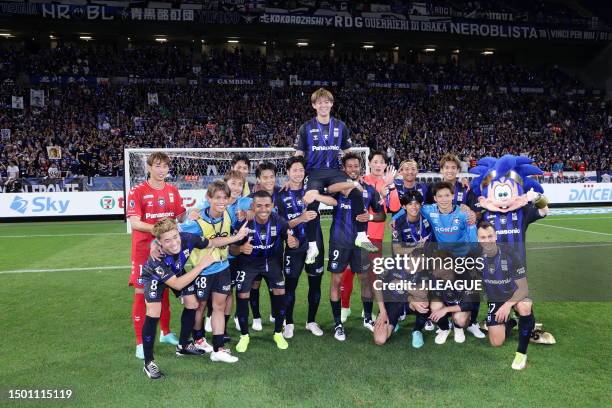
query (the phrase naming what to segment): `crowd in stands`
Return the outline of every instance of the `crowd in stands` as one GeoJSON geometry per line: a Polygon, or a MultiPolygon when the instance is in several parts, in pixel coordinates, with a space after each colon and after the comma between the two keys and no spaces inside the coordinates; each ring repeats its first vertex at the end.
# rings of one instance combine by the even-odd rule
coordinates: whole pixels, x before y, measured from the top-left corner
{"type": "MultiPolygon", "coordinates": [[[[437,171],[439,157],[446,152],[455,152],[466,164],[486,155],[523,154],[530,156],[545,170],[611,170],[610,144],[612,105],[588,94],[567,95],[565,91],[582,87],[579,82],[555,68],[543,69],[488,63],[471,67],[406,63],[393,64],[385,58],[325,60],[295,56],[269,58],[253,53],[219,51],[202,57],[200,78],[225,76],[287,80],[289,75],[313,79],[342,79],[343,83],[331,89],[335,96],[334,115],[346,122],[351,130],[354,145],[387,150],[395,163],[407,158],[416,158],[422,171],[437,171]],[[368,80],[421,83],[419,89],[388,89],[368,87],[368,80]],[[426,87],[430,84],[479,84],[478,91],[448,91],[426,87]],[[499,86],[546,87],[544,94],[501,92],[499,86]]],[[[132,50],[153,63],[144,65],[107,45],[98,49],[78,47],[33,53],[11,48],[0,49],[0,127],[3,131],[0,141],[0,178],[18,173],[20,177],[49,177],[56,175],[117,176],[123,173],[123,147],[292,147],[300,124],[315,114],[308,101],[313,86],[271,87],[264,81],[251,85],[221,85],[103,84],[27,85],[21,80],[25,75],[58,75],[88,66],[88,75],[119,76],[134,72],[142,77],[153,77],[192,74],[193,58],[171,46],[132,50]],[[29,88],[45,89],[45,106],[40,108],[29,106],[29,88]],[[25,109],[12,109],[12,95],[25,95],[25,109]],[[60,146],[61,160],[49,155],[47,146],[60,146]],[[157,93],[158,104],[149,105],[147,93],[157,93]]]]}

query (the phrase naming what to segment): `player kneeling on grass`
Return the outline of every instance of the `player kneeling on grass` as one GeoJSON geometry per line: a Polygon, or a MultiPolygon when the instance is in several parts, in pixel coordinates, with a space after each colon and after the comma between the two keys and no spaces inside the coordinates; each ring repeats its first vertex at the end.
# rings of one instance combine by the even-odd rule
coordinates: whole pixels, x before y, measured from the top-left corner
{"type": "Polygon", "coordinates": [[[142,332],[144,357],[144,371],[150,379],[159,379],[164,377],[154,361],[153,352],[157,324],[160,317],[162,295],[166,287],[171,288],[177,296],[181,296],[185,307],[182,314],[179,344],[176,351],[177,355],[200,355],[205,352],[197,349],[189,339],[194,322],[198,301],[193,290],[193,283],[203,269],[217,261],[211,252],[201,257],[198,263],[187,273],[183,270],[190,254],[195,248],[202,249],[214,247],[209,240],[190,233],[179,233],[175,220],[165,219],[154,224],[152,233],[157,239],[164,254],[158,261],[150,257],[144,266],[142,272],[142,276],[146,306],[146,317],[142,332]]]}
{"type": "Polygon", "coordinates": [[[532,331],[535,325],[535,320],[532,310],[532,303],[528,297],[528,288],[525,268],[519,257],[512,251],[503,246],[496,243],[497,237],[494,225],[484,220],[479,225],[477,233],[479,242],[482,248],[484,262],[482,270],[482,278],[488,300],[487,326],[491,345],[497,347],[503,345],[507,335],[513,327],[512,320],[508,318],[513,308],[519,315],[519,342],[512,366],[514,370],[521,370],[525,368],[527,359],[527,349],[532,331]]]}
{"type": "Polygon", "coordinates": [[[250,341],[248,323],[248,312],[250,292],[255,278],[260,275],[267,278],[272,290],[272,314],[275,319],[274,340],[279,349],[288,349],[288,344],[282,334],[282,327],[285,315],[285,284],[282,269],[283,242],[286,241],[288,247],[294,249],[299,246],[298,240],[288,233],[288,224],[281,216],[272,212],[273,208],[272,196],[266,191],[260,190],[252,195],[253,199],[252,208],[255,214],[254,219],[249,221],[245,224],[249,230],[249,234],[240,244],[231,247],[231,253],[238,256],[238,270],[236,274],[236,287],[238,294],[236,315],[237,314],[241,332],[240,340],[236,346],[236,352],[246,352],[250,341]]]}
{"type": "MultiPolygon", "coordinates": [[[[430,291],[430,319],[438,325],[437,335],[434,340],[436,344],[444,344],[450,332],[449,317],[452,317],[455,334],[454,339],[456,343],[461,343],[465,342],[465,336],[463,330],[470,322],[471,313],[474,306],[474,294],[471,290],[462,288],[471,288],[474,284],[468,282],[473,279],[468,272],[458,275],[451,269],[441,268],[433,271],[432,281],[430,286],[434,288],[444,287],[444,289],[430,291]],[[448,284],[452,284],[452,288],[446,288],[448,284]],[[460,286],[459,280],[463,281],[460,286]]],[[[437,255],[444,258],[444,250],[437,255]]]]}

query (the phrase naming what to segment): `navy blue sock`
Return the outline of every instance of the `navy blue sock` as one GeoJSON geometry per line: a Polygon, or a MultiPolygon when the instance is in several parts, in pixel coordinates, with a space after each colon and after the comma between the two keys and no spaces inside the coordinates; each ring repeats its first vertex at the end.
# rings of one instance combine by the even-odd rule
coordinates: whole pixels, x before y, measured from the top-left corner
{"type": "Polygon", "coordinates": [[[145,364],[147,364],[154,359],[153,354],[154,345],[157,326],[159,319],[158,317],[151,317],[147,315],[142,329],[143,348],[145,360],[145,364]]]}
{"type": "Polygon", "coordinates": [[[210,296],[207,302],[206,311],[206,315],[209,319],[212,315],[213,307],[212,300],[212,296],[210,296]]]}
{"type": "Polygon", "coordinates": [[[213,348],[215,352],[219,350],[219,348],[222,348],[224,343],[223,340],[224,335],[213,335],[213,348]]]}
{"type": "MultiPolygon", "coordinates": [[[[319,224],[317,223],[317,219],[313,219],[306,223],[306,236],[308,242],[315,242],[317,235],[317,228],[319,224]]],[[[318,212],[320,202],[314,201],[308,205],[307,208],[308,211],[314,211],[318,212]]],[[[321,251],[321,248],[318,249],[321,251]]]]}
{"type": "Polygon", "coordinates": [[[276,295],[272,294],[272,312],[275,319],[275,327],[274,332],[279,334],[282,330],[283,324],[285,317],[285,302],[286,302],[284,294],[280,295],[276,295]]]}
{"type": "Polygon", "coordinates": [[[362,298],[363,307],[364,311],[364,318],[368,320],[372,320],[372,315],[373,303],[371,299],[366,299],[362,298]]]}
{"type": "Polygon", "coordinates": [[[449,326],[448,314],[439,319],[437,323],[439,328],[442,330],[449,330],[450,327],[449,326]]]}
{"type": "Polygon", "coordinates": [[[470,320],[470,325],[474,324],[478,324],[477,323],[480,307],[480,302],[475,302],[472,304],[472,308],[470,320]]]}
{"type": "Polygon", "coordinates": [[[248,322],[249,308],[249,299],[237,298],[236,313],[239,322],[241,334],[245,335],[249,334],[248,322]]]}
{"type": "Polygon", "coordinates": [[[416,317],[415,324],[413,330],[414,331],[422,331],[427,321],[427,315],[425,314],[420,313],[416,312],[416,317]]]}
{"type": "Polygon", "coordinates": [[[317,312],[319,307],[321,295],[321,288],[322,274],[314,276],[308,276],[309,289],[308,290],[308,316],[307,323],[315,322],[317,312]]]}
{"type": "Polygon", "coordinates": [[[298,285],[298,279],[294,278],[288,278],[285,280],[286,298],[286,324],[294,324],[293,316],[295,301],[296,289],[298,285]]]}
{"type": "Polygon", "coordinates": [[[330,300],[331,307],[334,320],[336,326],[341,324],[341,302],[340,300],[336,301],[330,300]]]}
{"type": "Polygon", "coordinates": [[[527,354],[527,348],[529,344],[529,340],[532,332],[535,326],[535,318],[532,312],[529,316],[519,316],[519,343],[516,351],[523,354],[527,354]]]}
{"type": "Polygon", "coordinates": [[[204,330],[202,329],[193,329],[192,332],[192,336],[194,341],[200,340],[200,339],[204,338],[204,330]]]}
{"type": "Polygon", "coordinates": [[[193,328],[195,322],[195,318],[196,310],[194,309],[190,309],[184,308],[181,317],[181,325],[179,343],[182,346],[186,346],[189,342],[189,337],[193,328]]]}
{"type": "Polygon", "coordinates": [[[259,318],[261,318],[260,310],[259,305],[259,288],[252,288],[250,291],[250,298],[249,300],[254,319],[259,318]]]}

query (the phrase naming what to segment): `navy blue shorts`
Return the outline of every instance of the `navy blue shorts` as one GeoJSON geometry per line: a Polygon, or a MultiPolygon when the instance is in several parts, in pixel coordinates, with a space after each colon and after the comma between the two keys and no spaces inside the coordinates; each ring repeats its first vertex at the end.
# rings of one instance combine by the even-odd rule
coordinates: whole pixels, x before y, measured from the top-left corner
{"type": "Polygon", "coordinates": [[[345,182],[352,182],[349,176],[343,171],[338,169],[319,169],[315,170],[310,170],[304,180],[304,191],[315,190],[321,190],[334,184],[345,182]]]}

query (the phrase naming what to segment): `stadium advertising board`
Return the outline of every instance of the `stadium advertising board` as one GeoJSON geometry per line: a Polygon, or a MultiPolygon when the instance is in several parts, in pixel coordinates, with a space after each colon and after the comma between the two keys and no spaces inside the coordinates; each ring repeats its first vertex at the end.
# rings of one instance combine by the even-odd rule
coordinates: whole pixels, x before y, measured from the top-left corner
{"type": "MultiPolygon", "coordinates": [[[[124,196],[123,191],[88,191],[84,192],[48,192],[26,193],[8,193],[0,195],[0,218],[29,217],[93,216],[116,215],[124,215],[124,196]]],[[[183,199],[183,204],[186,208],[190,208],[200,201],[205,196],[205,190],[182,190],[181,194],[183,199]]]]}
{"type": "MultiPolygon", "coordinates": [[[[27,193],[8,193],[0,195],[0,218],[29,217],[77,216],[90,215],[100,216],[107,215],[120,215],[124,213],[124,199],[122,191],[87,191],[85,192],[49,192],[27,193]]],[[[551,204],[603,204],[612,202],[612,183],[574,183],[572,184],[543,184],[545,192],[551,204]]],[[[190,208],[201,203],[207,190],[180,190],[184,207],[190,208]]]]}

